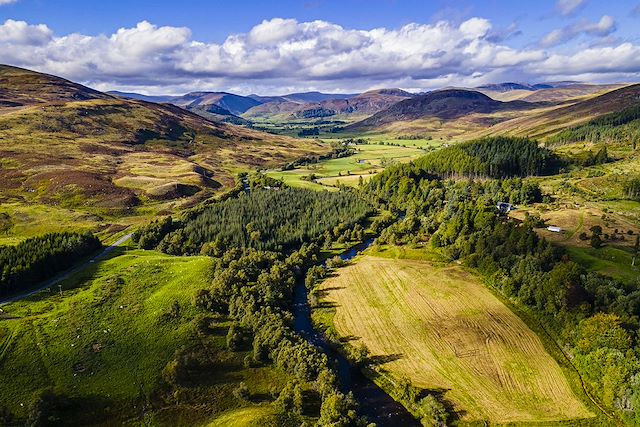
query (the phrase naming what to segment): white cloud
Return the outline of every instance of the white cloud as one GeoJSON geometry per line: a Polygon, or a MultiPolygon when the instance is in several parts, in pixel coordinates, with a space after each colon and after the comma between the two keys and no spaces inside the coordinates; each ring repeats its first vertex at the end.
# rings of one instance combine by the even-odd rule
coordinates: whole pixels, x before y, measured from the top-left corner
{"type": "Polygon", "coordinates": [[[577,75],[586,74],[629,73],[633,73],[637,75],[640,70],[640,47],[629,43],[624,43],[615,47],[606,47],[594,48],[582,50],[570,56],[566,56],[555,54],[550,56],[544,61],[537,65],[537,71],[549,74],[577,75]]]}
{"type": "Polygon", "coordinates": [[[571,15],[584,5],[587,2],[584,0],[557,0],[556,5],[556,9],[560,14],[564,16],[571,15]]]}
{"type": "Polygon", "coordinates": [[[547,34],[541,41],[542,46],[548,47],[564,43],[583,34],[595,37],[604,37],[608,36],[616,30],[616,24],[614,19],[611,16],[605,15],[596,23],[592,23],[587,21],[581,21],[567,26],[561,29],[554,30],[547,34]]]}
{"type": "Polygon", "coordinates": [[[17,45],[29,45],[36,46],[44,44],[50,41],[53,36],[53,32],[45,25],[29,25],[23,21],[16,21],[9,19],[2,25],[0,25],[0,43],[9,43],[17,45]]]}
{"type": "MultiPolygon", "coordinates": [[[[476,17],[455,25],[445,20],[430,24],[411,23],[396,29],[378,28],[363,30],[350,29],[325,21],[299,22],[295,20],[277,18],[261,22],[246,33],[229,35],[222,43],[204,43],[193,39],[190,29],[181,27],[160,27],[144,21],[131,28],[121,28],[112,34],[91,36],[76,33],[57,36],[45,25],[31,25],[25,22],[9,20],[0,25],[0,62],[21,66],[58,75],[103,89],[141,90],[147,93],[182,93],[193,89],[212,90],[235,90],[241,93],[278,93],[297,90],[354,91],[386,86],[420,89],[451,85],[475,85],[502,80],[542,80],[559,74],[592,75],[632,75],[640,72],[639,47],[632,44],[602,45],[571,55],[563,55],[541,48],[514,49],[496,37],[490,21],[476,17]]],[[[604,15],[597,23],[582,22],[547,36],[546,47],[553,46],[564,38],[584,34],[603,37],[615,30],[615,21],[604,15]]]]}
{"type": "Polygon", "coordinates": [[[0,6],[13,3],[15,3],[19,0],[0,0],[0,6]]]}

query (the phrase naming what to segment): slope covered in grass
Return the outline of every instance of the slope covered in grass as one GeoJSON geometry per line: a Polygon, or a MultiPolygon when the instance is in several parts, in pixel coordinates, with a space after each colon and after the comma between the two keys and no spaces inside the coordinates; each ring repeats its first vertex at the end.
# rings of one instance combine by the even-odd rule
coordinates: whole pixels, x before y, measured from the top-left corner
{"type": "Polygon", "coordinates": [[[147,414],[146,419],[154,425],[175,425],[178,419],[189,425],[197,424],[222,412],[246,404],[231,394],[240,381],[245,381],[252,392],[267,394],[269,385],[279,384],[284,375],[275,373],[273,368],[245,368],[242,363],[243,353],[234,353],[226,350],[226,334],[229,324],[222,321],[203,328],[191,301],[196,290],[208,285],[212,259],[204,257],[171,257],[154,252],[133,251],[100,263],[65,283],[62,297],[56,294],[40,296],[4,307],[6,320],[0,321],[0,378],[12,378],[0,387],[0,403],[17,417],[26,417],[37,392],[46,389],[53,389],[67,400],[60,415],[66,422],[80,425],[104,418],[123,421],[147,414]],[[166,401],[163,371],[176,354],[185,349],[209,355],[206,364],[183,381],[178,400],[190,400],[193,405],[188,411],[173,402],[166,401]]]}

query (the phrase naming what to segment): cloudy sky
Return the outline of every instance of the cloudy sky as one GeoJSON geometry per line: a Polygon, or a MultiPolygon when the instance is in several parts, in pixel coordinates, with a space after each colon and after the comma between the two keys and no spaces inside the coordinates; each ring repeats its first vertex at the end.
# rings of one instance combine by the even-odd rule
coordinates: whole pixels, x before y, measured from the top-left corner
{"type": "Polygon", "coordinates": [[[282,1],[144,0],[0,0],[0,62],[55,74],[104,90],[115,89],[154,94],[177,94],[195,90],[225,90],[240,93],[278,94],[297,91],[355,92],[373,88],[398,87],[414,91],[449,86],[475,86],[491,82],[576,80],[595,82],[640,81],[640,0],[482,0],[474,1],[402,0],[286,0],[282,1]]]}

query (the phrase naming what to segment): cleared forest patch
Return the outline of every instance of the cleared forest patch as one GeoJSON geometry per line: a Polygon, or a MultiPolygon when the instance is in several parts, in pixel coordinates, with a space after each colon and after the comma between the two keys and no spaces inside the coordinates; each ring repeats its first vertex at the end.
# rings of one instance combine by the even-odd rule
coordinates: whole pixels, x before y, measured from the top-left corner
{"type": "Polygon", "coordinates": [[[349,337],[367,346],[373,359],[382,361],[376,369],[385,371],[396,377],[408,377],[416,387],[441,392],[447,401],[451,402],[464,421],[486,420],[492,423],[560,421],[594,416],[575,395],[562,369],[547,352],[538,336],[473,275],[456,266],[437,266],[429,261],[383,258],[364,256],[321,285],[324,306],[334,306],[334,326],[340,336],[349,337]]]}

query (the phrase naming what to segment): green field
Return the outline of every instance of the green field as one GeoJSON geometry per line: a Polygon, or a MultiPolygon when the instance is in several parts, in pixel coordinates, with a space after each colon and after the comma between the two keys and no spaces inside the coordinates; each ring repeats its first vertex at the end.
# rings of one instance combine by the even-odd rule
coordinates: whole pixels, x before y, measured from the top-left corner
{"type": "Polygon", "coordinates": [[[259,427],[267,425],[272,425],[272,411],[269,407],[259,406],[233,410],[225,413],[205,426],[208,427],[259,427]]]}
{"type": "MultiPolygon", "coordinates": [[[[320,309],[320,317],[326,319],[322,311],[335,310],[332,324],[340,337],[350,337],[350,344],[362,343],[368,348],[373,359],[381,359],[372,368],[392,384],[402,377],[408,378],[418,388],[443,392],[444,399],[451,403],[462,421],[500,423],[551,422],[589,418],[593,415],[575,394],[563,370],[547,351],[539,337],[517,316],[488,290],[477,277],[456,266],[424,260],[424,258],[440,259],[439,255],[427,254],[420,257],[419,250],[411,250],[408,257],[421,259],[395,259],[363,256],[320,285],[321,302],[331,309],[320,309]]],[[[393,257],[403,256],[402,252],[394,251],[385,255],[393,257]]]]}
{"type": "Polygon", "coordinates": [[[624,282],[634,282],[640,276],[640,270],[638,266],[640,260],[636,260],[636,267],[632,266],[632,255],[629,250],[609,246],[596,249],[594,248],[566,247],[572,259],[582,265],[590,271],[594,271],[624,282]]]}
{"type": "Polygon", "coordinates": [[[350,186],[357,186],[361,175],[364,181],[384,169],[388,165],[397,162],[408,162],[424,154],[429,150],[438,148],[442,142],[423,140],[383,140],[380,135],[376,140],[368,144],[359,144],[353,147],[357,151],[353,155],[341,158],[325,160],[307,166],[285,171],[268,171],[267,175],[274,178],[283,180],[287,185],[300,188],[319,189],[337,187],[338,183],[350,186]],[[318,179],[314,183],[302,179],[312,174],[316,175],[318,179]],[[393,141],[393,145],[386,145],[393,141]]]}
{"type": "MultiPolygon", "coordinates": [[[[56,289],[4,307],[3,319],[0,323],[0,378],[13,378],[0,388],[0,402],[18,417],[25,416],[37,391],[52,388],[68,397],[73,404],[63,418],[70,423],[82,424],[104,417],[130,422],[138,417],[140,407],[147,407],[145,418],[154,425],[194,425],[212,419],[222,412],[248,404],[233,397],[232,391],[240,381],[244,381],[253,395],[268,395],[270,386],[286,381],[286,375],[269,367],[245,368],[243,364],[244,352],[233,353],[226,349],[226,333],[229,323],[221,318],[203,331],[196,326],[202,321],[191,301],[196,290],[207,287],[212,259],[205,257],[174,257],[151,251],[132,250],[101,262],[67,280],[60,296],[56,289]],[[207,363],[185,383],[171,389],[163,379],[162,372],[175,355],[185,349],[207,356],[207,363]],[[175,404],[184,399],[192,403],[188,411],[175,404]]],[[[235,417],[239,421],[254,413],[253,409],[244,415],[235,417]]]]}

